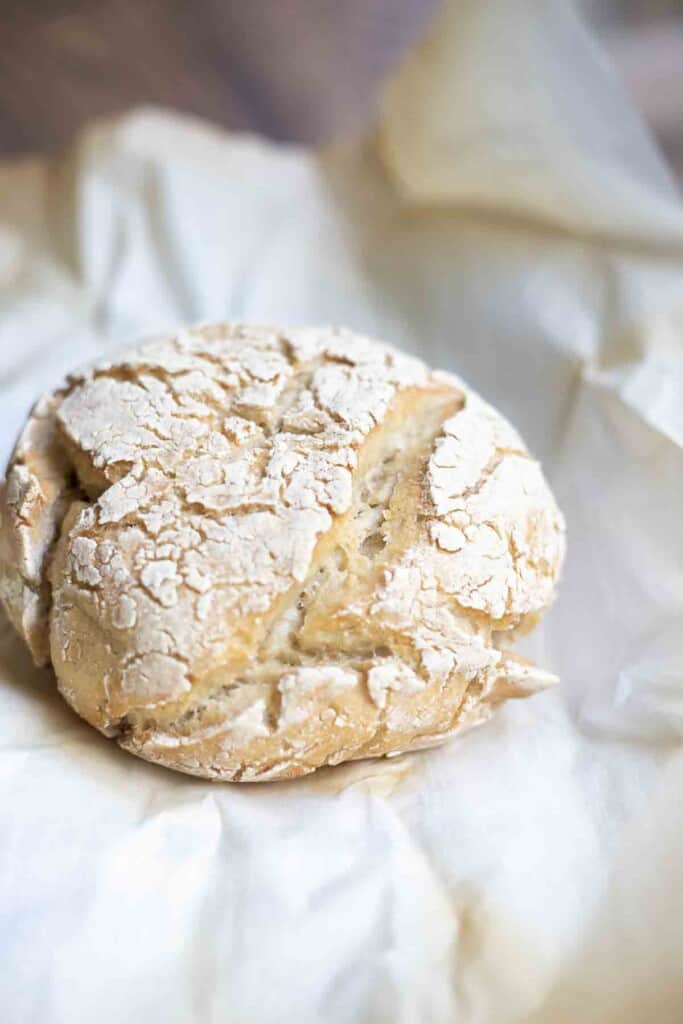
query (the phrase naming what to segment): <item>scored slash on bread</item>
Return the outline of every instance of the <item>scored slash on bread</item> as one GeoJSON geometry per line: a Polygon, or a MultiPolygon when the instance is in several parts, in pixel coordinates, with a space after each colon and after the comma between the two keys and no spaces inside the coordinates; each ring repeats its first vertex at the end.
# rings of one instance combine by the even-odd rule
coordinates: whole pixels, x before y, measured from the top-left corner
{"type": "Polygon", "coordinates": [[[249,325],[205,325],[146,343],[68,380],[64,387],[39,403],[18,442],[0,496],[0,597],[37,663],[52,663],[61,693],[81,716],[134,754],[209,779],[258,780],[294,777],[326,764],[426,747],[486,718],[499,700],[534,693],[555,679],[506,650],[515,635],[532,627],[552,599],[564,553],[564,523],[540,470],[509,423],[461,382],[379,342],[328,327],[288,330],[249,325]]]}

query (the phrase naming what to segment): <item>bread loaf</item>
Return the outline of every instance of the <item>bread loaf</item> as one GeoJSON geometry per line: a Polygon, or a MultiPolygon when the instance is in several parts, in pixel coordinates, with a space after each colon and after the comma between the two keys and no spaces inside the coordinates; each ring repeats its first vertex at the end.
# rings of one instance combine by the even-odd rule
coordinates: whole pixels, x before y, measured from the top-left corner
{"type": "Polygon", "coordinates": [[[17,444],[0,497],[0,596],[37,663],[52,663],[60,693],[85,720],[138,756],[196,775],[225,780],[284,779],[350,759],[391,754],[433,745],[488,716],[498,701],[535,692],[555,679],[509,651],[512,639],[533,625],[552,599],[564,552],[564,523],[538,466],[511,425],[453,375],[435,372],[384,344],[340,330],[216,324],[154,340],[70,379],[37,405],[17,444]]]}

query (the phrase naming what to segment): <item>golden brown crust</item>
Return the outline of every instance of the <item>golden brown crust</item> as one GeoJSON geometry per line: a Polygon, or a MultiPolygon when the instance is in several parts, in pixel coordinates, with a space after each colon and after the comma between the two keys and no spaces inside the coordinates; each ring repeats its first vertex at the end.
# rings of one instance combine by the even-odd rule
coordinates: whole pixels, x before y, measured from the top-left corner
{"type": "Polygon", "coordinates": [[[378,342],[332,329],[285,330],[218,323],[152,342],[72,380],[36,411],[18,445],[1,499],[0,594],[38,661],[49,653],[62,694],[84,718],[141,757],[205,777],[236,779],[287,778],[344,760],[424,747],[487,716],[495,702],[547,686],[552,678],[502,651],[500,639],[533,623],[551,601],[564,551],[564,524],[541,473],[510,425],[454,377],[438,373],[378,342]]]}

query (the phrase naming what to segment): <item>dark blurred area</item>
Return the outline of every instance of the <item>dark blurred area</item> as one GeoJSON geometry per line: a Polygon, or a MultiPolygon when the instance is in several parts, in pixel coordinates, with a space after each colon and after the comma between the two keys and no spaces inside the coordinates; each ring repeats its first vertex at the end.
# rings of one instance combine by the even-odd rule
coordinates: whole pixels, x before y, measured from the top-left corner
{"type": "Polygon", "coordinates": [[[260,132],[274,138],[309,142],[325,139],[362,121],[378,87],[407,46],[423,31],[440,0],[201,0],[0,0],[0,150],[5,153],[50,149],[63,142],[88,119],[146,103],[160,104],[195,114],[227,128],[260,132]]]}
{"type": "Polygon", "coordinates": [[[683,0],[580,0],[580,4],[592,23],[628,91],[650,127],[661,149],[679,178],[683,181],[683,0]]]}
{"type": "MultiPolygon", "coordinates": [[[[360,127],[371,114],[379,87],[406,50],[425,30],[441,0],[8,0],[0,2],[0,153],[9,154],[51,150],[59,146],[92,117],[116,113],[141,104],[158,104],[198,115],[228,129],[256,131],[280,140],[319,142],[360,127]]],[[[675,170],[683,177],[683,0],[579,0],[579,5],[598,34],[675,170]]]]}

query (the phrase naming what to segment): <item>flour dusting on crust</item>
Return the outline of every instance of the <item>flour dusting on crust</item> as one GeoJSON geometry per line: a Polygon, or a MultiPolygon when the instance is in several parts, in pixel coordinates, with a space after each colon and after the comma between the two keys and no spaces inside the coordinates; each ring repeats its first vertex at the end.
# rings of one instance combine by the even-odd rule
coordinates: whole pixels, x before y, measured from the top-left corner
{"type": "Polygon", "coordinates": [[[501,646],[501,638],[532,625],[551,601],[564,553],[564,524],[539,467],[511,426],[457,378],[435,372],[380,342],[335,329],[282,330],[251,325],[215,324],[155,339],[74,377],[36,408],[17,444],[0,496],[0,596],[37,662],[52,662],[61,692],[83,717],[131,751],[174,768],[210,778],[263,779],[290,777],[345,760],[422,748],[486,717],[497,702],[550,685],[554,678],[515,658],[501,646]]]}

